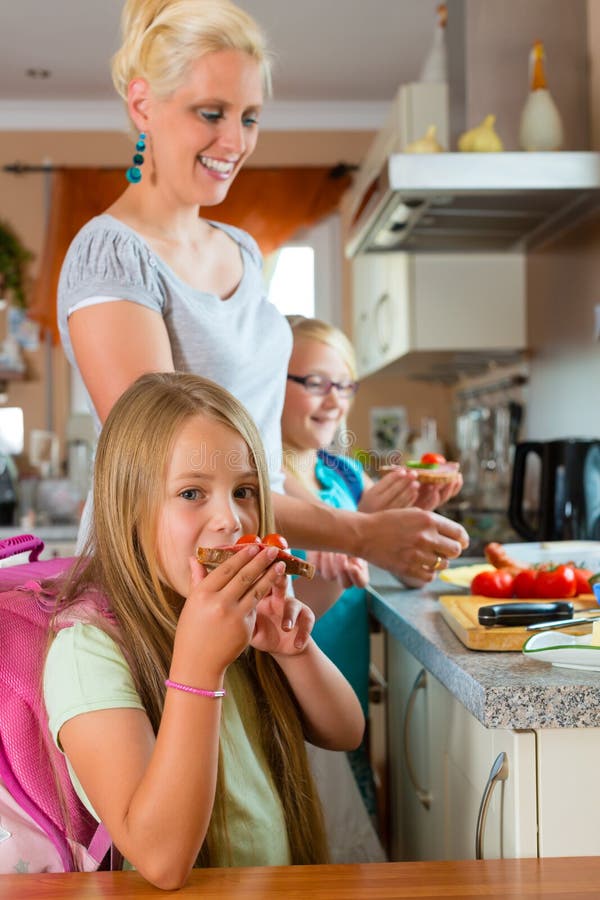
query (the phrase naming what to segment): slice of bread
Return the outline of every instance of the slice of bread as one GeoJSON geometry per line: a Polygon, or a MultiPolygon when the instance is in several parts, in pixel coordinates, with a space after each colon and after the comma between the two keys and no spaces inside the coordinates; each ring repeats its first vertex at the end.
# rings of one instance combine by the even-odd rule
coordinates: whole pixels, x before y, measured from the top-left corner
{"type": "MultiPolygon", "coordinates": [[[[196,557],[200,563],[210,569],[214,568],[235,553],[249,545],[246,544],[238,544],[228,547],[210,548],[198,547],[196,551],[196,557]]],[[[310,563],[280,549],[276,560],[281,560],[285,562],[286,570],[286,574],[302,576],[312,580],[315,573],[315,567],[310,563]]],[[[263,547],[266,545],[256,545],[263,547]]]]}
{"type": "MultiPolygon", "coordinates": [[[[417,480],[422,484],[444,485],[449,483],[454,480],[459,471],[459,463],[455,462],[448,462],[432,467],[426,467],[410,466],[407,470],[417,473],[417,480]]],[[[383,475],[401,466],[400,465],[381,465],[378,471],[380,475],[383,475]]]]}

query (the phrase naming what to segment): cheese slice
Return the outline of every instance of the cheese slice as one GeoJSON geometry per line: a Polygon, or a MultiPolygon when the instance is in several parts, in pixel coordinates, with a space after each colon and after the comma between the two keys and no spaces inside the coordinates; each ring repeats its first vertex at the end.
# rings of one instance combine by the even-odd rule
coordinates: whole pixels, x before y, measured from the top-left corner
{"type": "Polygon", "coordinates": [[[494,566],[490,564],[474,564],[472,565],[452,567],[443,570],[438,573],[438,577],[443,581],[459,587],[470,588],[472,581],[476,575],[482,572],[492,571],[496,570],[494,566]]]}

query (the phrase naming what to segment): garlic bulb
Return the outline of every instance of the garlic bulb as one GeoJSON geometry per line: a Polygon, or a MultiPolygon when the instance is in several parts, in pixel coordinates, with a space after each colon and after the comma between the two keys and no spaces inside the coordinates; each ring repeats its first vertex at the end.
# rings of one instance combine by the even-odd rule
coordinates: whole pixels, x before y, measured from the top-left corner
{"type": "Polygon", "coordinates": [[[465,132],[459,137],[458,144],[459,151],[464,152],[499,152],[503,150],[503,143],[494,129],[496,116],[491,114],[486,116],[482,123],[472,129],[465,132]]]}
{"type": "Polygon", "coordinates": [[[559,112],[547,86],[544,64],[545,53],[542,41],[535,41],[530,56],[530,91],[521,116],[519,140],[521,148],[528,151],[551,151],[560,149],[563,143],[563,127],[559,112]]]}
{"type": "Polygon", "coordinates": [[[444,149],[438,141],[436,135],[437,129],[437,125],[430,125],[427,130],[426,134],[421,138],[410,143],[405,147],[404,152],[418,154],[443,152],[444,149]]]}

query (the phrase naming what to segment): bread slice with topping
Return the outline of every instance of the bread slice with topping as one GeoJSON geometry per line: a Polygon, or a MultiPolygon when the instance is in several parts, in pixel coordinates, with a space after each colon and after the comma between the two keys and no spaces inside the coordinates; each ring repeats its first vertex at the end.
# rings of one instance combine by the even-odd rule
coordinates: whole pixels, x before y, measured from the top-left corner
{"type": "Polygon", "coordinates": [[[459,462],[448,462],[423,466],[411,462],[410,464],[405,463],[397,465],[395,464],[379,466],[379,474],[381,475],[403,466],[417,474],[417,480],[422,484],[444,485],[452,482],[459,472],[460,466],[459,462]]]}
{"type": "MultiPolygon", "coordinates": [[[[243,543],[222,547],[209,548],[198,547],[196,551],[196,557],[199,563],[210,569],[215,567],[248,545],[243,543]]],[[[302,576],[312,580],[315,573],[315,566],[306,561],[280,549],[276,559],[285,562],[286,574],[302,576]]],[[[264,549],[267,545],[258,543],[254,545],[264,549]]]]}

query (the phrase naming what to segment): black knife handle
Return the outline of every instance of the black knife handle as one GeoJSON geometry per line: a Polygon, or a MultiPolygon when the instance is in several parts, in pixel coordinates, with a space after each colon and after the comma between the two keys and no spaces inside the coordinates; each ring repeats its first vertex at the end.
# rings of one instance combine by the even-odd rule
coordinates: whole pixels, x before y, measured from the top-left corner
{"type": "Polygon", "coordinates": [[[479,624],[487,626],[523,626],[538,623],[555,621],[573,617],[573,604],[568,601],[550,601],[548,602],[513,602],[499,603],[480,607],[478,611],[478,618],[479,624]]]}

